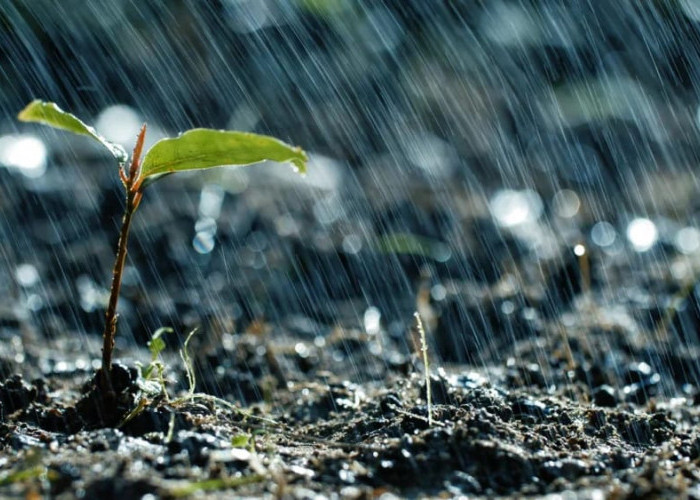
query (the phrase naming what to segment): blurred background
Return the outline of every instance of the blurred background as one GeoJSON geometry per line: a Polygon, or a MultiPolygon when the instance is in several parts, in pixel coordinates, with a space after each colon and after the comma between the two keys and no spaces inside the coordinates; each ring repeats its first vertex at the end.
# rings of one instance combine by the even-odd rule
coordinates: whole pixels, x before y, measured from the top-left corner
{"type": "MultiPolygon", "coordinates": [[[[232,128],[274,135],[311,153],[310,173],[305,179],[278,165],[168,177],[147,193],[134,231],[122,302],[121,342],[144,339],[163,324],[229,335],[264,323],[286,335],[317,342],[339,328],[354,329],[402,353],[412,350],[405,336],[416,308],[423,314],[439,359],[449,362],[506,361],[505,347],[546,334],[550,322],[571,326],[582,307],[595,306],[601,323],[617,325],[648,341],[674,338],[688,349],[696,348],[700,296],[693,287],[700,249],[697,178],[700,50],[700,1],[694,0],[615,1],[397,0],[107,0],[2,0],[0,12],[0,286],[6,325],[17,325],[17,300],[40,334],[54,338],[68,331],[99,335],[121,208],[121,192],[114,166],[101,151],[80,138],[16,122],[16,113],[33,97],[57,102],[129,149],[143,120],[149,124],[148,142],[195,127],[232,128]]],[[[665,347],[644,357],[652,364],[667,366],[672,349],[665,347]]],[[[695,383],[698,364],[688,360],[678,382],[695,383]]]]}

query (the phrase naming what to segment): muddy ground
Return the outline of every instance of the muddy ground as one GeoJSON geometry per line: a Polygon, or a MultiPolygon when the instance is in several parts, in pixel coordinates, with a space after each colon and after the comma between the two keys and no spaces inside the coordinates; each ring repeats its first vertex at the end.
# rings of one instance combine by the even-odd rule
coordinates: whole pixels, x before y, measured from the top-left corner
{"type": "MultiPolygon", "coordinates": [[[[700,214],[698,205],[700,16],[693,1],[461,1],[253,2],[169,0],[165,2],[1,1],[0,17],[0,131],[3,147],[0,168],[0,498],[172,498],[176,497],[381,498],[409,497],[700,498],[700,286],[700,214]],[[308,177],[302,179],[282,165],[166,177],[149,188],[135,218],[120,302],[115,374],[119,393],[111,408],[94,388],[106,298],[123,202],[115,167],[85,141],[15,122],[16,113],[33,98],[50,99],[94,124],[108,106],[122,103],[149,122],[149,140],[197,126],[242,129],[278,136],[313,153],[308,177]],[[31,134],[29,167],[46,145],[46,170],[10,168],[17,134],[31,134]],[[152,357],[146,344],[159,327],[170,327],[161,357],[163,380],[143,378],[152,357]],[[412,315],[418,310],[427,333],[432,410],[429,416],[424,367],[412,315]],[[626,233],[635,218],[653,221],[658,241],[632,245],[626,233]]],[[[650,235],[648,222],[642,221],[642,240],[650,235]]]]}
{"type": "Polygon", "coordinates": [[[298,179],[280,166],[261,166],[201,180],[184,175],[163,180],[148,193],[137,218],[122,299],[115,372],[119,392],[116,410],[106,410],[92,383],[100,360],[102,307],[116,235],[108,231],[119,218],[120,196],[109,167],[97,159],[78,168],[59,157],[43,179],[26,179],[15,171],[1,170],[4,250],[17,267],[4,270],[0,354],[1,452],[0,495],[6,497],[105,498],[243,497],[314,498],[318,495],[345,498],[543,496],[566,493],[568,498],[700,498],[700,390],[698,386],[698,297],[690,287],[696,261],[661,243],[647,253],[606,253],[585,239],[594,217],[583,209],[575,219],[559,219],[546,197],[544,216],[527,231],[552,241],[550,258],[536,258],[525,236],[497,228],[481,196],[456,182],[443,193],[426,192],[417,178],[413,190],[392,201],[371,196],[376,180],[369,170],[327,170],[318,178],[298,179]],[[172,326],[160,359],[165,367],[163,384],[141,376],[151,357],[146,342],[159,326],[172,326]],[[413,318],[418,309],[428,334],[433,422],[428,417],[425,375],[413,318]],[[210,195],[220,201],[220,211],[206,221],[214,226],[214,246],[204,253],[196,237],[210,195]],[[196,386],[189,392],[186,361],[179,356],[187,332],[197,328],[189,346],[196,386]],[[342,195],[317,181],[343,178],[342,195]],[[422,239],[386,243],[398,230],[422,239]],[[585,258],[573,255],[575,242],[587,247],[585,258]]]}

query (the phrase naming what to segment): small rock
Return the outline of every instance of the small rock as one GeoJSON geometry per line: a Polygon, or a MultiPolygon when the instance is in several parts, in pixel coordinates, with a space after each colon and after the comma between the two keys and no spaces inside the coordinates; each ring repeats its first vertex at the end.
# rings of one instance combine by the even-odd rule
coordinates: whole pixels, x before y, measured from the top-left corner
{"type": "Polygon", "coordinates": [[[538,420],[544,418],[549,411],[545,405],[537,401],[525,399],[518,399],[511,406],[513,413],[516,417],[531,416],[538,420]]]}
{"type": "Polygon", "coordinates": [[[597,406],[606,407],[613,407],[617,406],[618,401],[616,396],[615,389],[609,385],[605,384],[593,390],[592,396],[594,404],[597,406]]]}
{"type": "Polygon", "coordinates": [[[570,481],[572,481],[588,473],[588,467],[584,461],[577,459],[563,459],[543,463],[541,472],[543,476],[551,481],[558,478],[564,478],[570,481]]]}
{"type": "Polygon", "coordinates": [[[392,416],[395,414],[395,410],[403,407],[403,404],[400,399],[399,396],[394,393],[389,393],[381,398],[380,403],[380,408],[384,416],[392,416]]]}
{"type": "Polygon", "coordinates": [[[445,487],[451,494],[456,496],[468,494],[478,494],[482,489],[481,485],[478,480],[471,475],[465,472],[457,470],[453,473],[449,479],[445,481],[445,487]]]}

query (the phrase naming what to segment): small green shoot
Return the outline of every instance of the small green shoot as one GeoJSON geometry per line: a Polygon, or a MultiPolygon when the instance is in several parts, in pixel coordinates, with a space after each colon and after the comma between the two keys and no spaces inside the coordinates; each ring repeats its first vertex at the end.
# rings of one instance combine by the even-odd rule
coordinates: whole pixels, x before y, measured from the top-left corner
{"type": "Polygon", "coordinates": [[[164,334],[173,332],[172,328],[161,327],[155,332],[147,345],[151,354],[151,360],[149,364],[142,368],[142,377],[147,381],[155,380],[160,384],[163,395],[168,399],[164,376],[165,365],[160,358],[160,354],[165,348],[166,344],[162,337],[164,334]]]}
{"type": "MultiPolygon", "coordinates": [[[[272,137],[243,132],[205,129],[193,129],[182,134],[178,137],[160,140],[142,156],[146,131],[145,123],[138,135],[130,161],[124,149],[100,136],[95,130],[73,115],[64,111],[54,103],[34,99],[19,114],[17,119],[27,122],[35,122],[89,137],[103,145],[117,161],[119,175],[125,190],[126,200],[116,257],[113,269],[110,296],[106,312],[102,352],[101,383],[109,399],[114,400],[115,394],[111,378],[112,358],[118,316],[117,307],[123,271],[127,253],[127,245],[132,217],[141,202],[144,190],[150,183],[170,173],[224,166],[247,166],[265,161],[290,162],[298,173],[305,173],[307,158],[304,151],[272,137]]],[[[192,392],[194,384],[193,372],[188,371],[188,378],[192,392]]]]}
{"type": "Polygon", "coordinates": [[[173,332],[173,328],[161,327],[152,336],[151,340],[147,342],[147,346],[151,354],[151,361],[145,366],[138,362],[135,363],[140,370],[141,376],[138,383],[141,390],[147,397],[143,397],[138,401],[137,405],[123,420],[121,425],[123,425],[143,411],[147,407],[151,404],[149,398],[161,395],[166,401],[170,401],[170,397],[167,389],[167,383],[164,375],[166,367],[161,358],[160,354],[165,349],[166,345],[163,339],[164,334],[173,332]]]}
{"type": "Polygon", "coordinates": [[[252,441],[251,435],[245,433],[241,433],[236,435],[232,437],[231,442],[231,446],[235,448],[239,448],[248,449],[252,441]]]}
{"type": "Polygon", "coordinates": [[[147,397],[143,397],[139,399],[137,404],[122,420],[118,426],[118,429],[122,427],[141,413],[147,408],[151,405],[151,401],[147,397]]]}
{"type": "MultiPolygon", "coordinates": [[[[188,382],[188,389],[185,394],[172,398],[168,392],[164,373],[167,367],[160,359],[160,355],[165,347],[165,343],[162,334],[172,332],[171,328],[161,328],[153,334],[152,338],[147,344],[151,353],[151,361],[148,366],[141,367],[142,380],[139,384],[142,394],[136,405],[124,418],[120,424],[120,428],[137,416],[157,400],[156,396],[161,394],[170,407],[176,407],[192,401],[201,401],[234,411],[247,419],[253,419],[274,426],[279,425],[274,420],[249,413],[229,402],[212,395],[196,392],[196,378],[194,364],[189,353],[189,344],[197,330],[190,331],[179,354],[184,366],[188,382]],[[155,381],[159,384],[154,389],[155,381]]],[[[174,414],[172,414],[166,442],[170,440],[174,431],[174,414]]]]}
{"type": "Polygon", "coordinates": [[[44,455],[44,450],[37,448],[30,448],[25,454],[20,466],[22,468],[16,468],[12,470],[4,471],[0,473],[0,486],[7,486],[21,483],[34,482],[33,480],[38,479],[51,482],[58,478],[58,472],[49,468],[43,463],[44,455]]]}
{"type": "Polygon", "coordinates": [[[196,332],[196,329],[193,329],[188,335],[183,345],[183,347],[180,351],[180,356],[183,362],[186,371],[186,375],[188,380],[188,393],[190,396],[195,394],[196,378],[193,363],[189,354],[188,347],[189,349],[189,343],[191,339],[196,332]]]}
{"type": "Polygon", "coordinates": [[[199,492],[218,491],[228,489],[237,488],[246,485],[263,482],[266,478],[260,474],[253,474],[244,476],[203,480],[191,482],[181,486],[166,490],[167,496],[177,498],[188,497],[199,492]]]}
{"type": "Polygon", "coordinates": [[[5,486],[13,484],[25,482],[31,479],[42,478],[44,477],[50,480],[57,479],[57,473],[41,465],[36,465],[34,466],[20,470],[7,472],[0,475],[0,486],[5,486]]]}

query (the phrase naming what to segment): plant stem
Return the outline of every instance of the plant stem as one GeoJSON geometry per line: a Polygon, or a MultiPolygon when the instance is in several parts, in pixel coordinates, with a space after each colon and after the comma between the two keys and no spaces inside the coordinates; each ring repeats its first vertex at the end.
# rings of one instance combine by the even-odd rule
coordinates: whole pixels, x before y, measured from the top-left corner
{"type": "Polygon", "coordinates": [[[106,391],[109,399],[115,399],[115,393],[111,378],[112,360],[118,317],[117,308],[122,278],[127,252],[127,246],[131,220],[135,211],[138,207],[142,198],[142,193],[139,188],[134,186],[139,182],[140,170],[140,159],[144,143],[146,130],[146,124],[144,123],[137,137],[130,165],[128,171],[120,165],[119,174],[126,192],[126,202],[118,244],[117,252],[114,265],[109,301],[105,318],[105,325],[103,335],[102,364],[101,370],[102,376],[102,386],[106,391]]]}
{"type": "Polygon", "coordinates": [[[127,189],[126,204],[121,227],[116,257],[113,270],[109,302],[106,313],[106,320],[103,335],[102,364],[102,374],[104,386],[108,392],[113,394],[113,388],[111,382],[112,354],[113,353],[118,315],[117,314],[117,307],[121,285],[123,271],[127,253],[127,244],[132,217],[136,208],[137,204],[136,198],[139,194],[127,189]]]}

